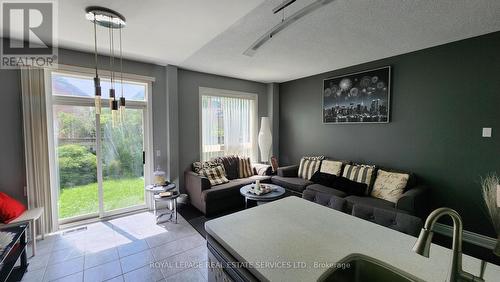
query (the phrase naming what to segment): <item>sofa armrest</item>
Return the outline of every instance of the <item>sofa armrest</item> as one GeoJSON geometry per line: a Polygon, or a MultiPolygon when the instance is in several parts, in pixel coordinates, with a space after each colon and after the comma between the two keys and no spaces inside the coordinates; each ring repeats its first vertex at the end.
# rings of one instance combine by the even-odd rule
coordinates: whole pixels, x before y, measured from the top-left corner
{"type": "Polygon", "coordinates": [[[190,171],[186,171],[185,174],[185,182],[186,190],[189,192],[200,192],[204,190],[210,189],[211,187],[210,181],[204,176],[202,176],[194,172],[190,171]]]}
{"type": "Polygon", "coordinates": [[[420,217],[424,217],[428,211],[428,201],[429,203],[428,194],[429,190],[428,187],[421,185],[417,185],[404,193],[398,200],[396,204],[396,208],[410,213],[411,214],[416,215],[420,217]]]}
{"type": "Polygon", "coordinates": [[[277,170],[277,175],[283,177],[297,177],[298,175],[298,173],[299,165],[290,165],[292,166],[279,167],[277,170]]]}

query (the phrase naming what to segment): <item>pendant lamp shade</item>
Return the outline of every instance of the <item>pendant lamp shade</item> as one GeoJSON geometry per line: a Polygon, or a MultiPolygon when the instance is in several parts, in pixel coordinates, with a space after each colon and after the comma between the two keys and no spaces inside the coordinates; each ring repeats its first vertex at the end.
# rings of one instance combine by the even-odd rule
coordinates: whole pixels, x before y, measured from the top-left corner
{"type": "Polygon", "coordinates": [[[271,130],[270,118],[268,117],[262,117],[261,120],[261,125],[260,130],[258,136],[258,142],[260,151],[261,161],[264,162],[268,162],[271,154],[272,137],[271,130]]]}

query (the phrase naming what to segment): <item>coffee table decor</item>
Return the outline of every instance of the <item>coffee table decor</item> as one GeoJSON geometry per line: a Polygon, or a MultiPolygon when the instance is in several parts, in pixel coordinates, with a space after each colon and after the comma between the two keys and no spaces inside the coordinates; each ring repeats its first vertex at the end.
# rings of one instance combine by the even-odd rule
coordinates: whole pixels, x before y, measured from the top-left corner
{"type": "Polygon", "coordinates": [[[240,194],[245,197],[245,207],[248,208],[248,202],[251,201],[257,202],[257,205],[272,201],[279,199],[283,197],[285,193],[285,189],[283,187],[273,184],[262,184],[258,183],[260,187],[264,186],[265,192],[266,193],[262,193],[261,189],[256,190],[257,183],[253,184],[249,184],[244,186],[240,188],[240,194]],[[261,194],[255,194],[259,192],[261,194]]]}
{"type": "Polygon", "coordinates": [[[264,184],[260,184],[260,187],[256,186],[256,185],[252,187],[252,188],[248,190],[249,193],[257,195],[262,195],[267,194],[274,191],[275,190],[271,187],[267,186],[264,184]]]}

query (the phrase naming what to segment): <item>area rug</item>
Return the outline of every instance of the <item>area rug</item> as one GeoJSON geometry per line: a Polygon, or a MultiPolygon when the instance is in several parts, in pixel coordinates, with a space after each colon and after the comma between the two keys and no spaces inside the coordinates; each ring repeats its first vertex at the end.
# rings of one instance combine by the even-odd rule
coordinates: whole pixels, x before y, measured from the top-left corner
{"type": "Polygon", "coordinates": [[[177,208],[178,212],[198,233],[204,237],[206,237],[206,232],[204,226],[207,221],[223,216],[236,212],[241,210],[241,209],[228,212],[221,214],[215,216],[207,217],[193,206],[189,204],[185,204],[177,208]]]}

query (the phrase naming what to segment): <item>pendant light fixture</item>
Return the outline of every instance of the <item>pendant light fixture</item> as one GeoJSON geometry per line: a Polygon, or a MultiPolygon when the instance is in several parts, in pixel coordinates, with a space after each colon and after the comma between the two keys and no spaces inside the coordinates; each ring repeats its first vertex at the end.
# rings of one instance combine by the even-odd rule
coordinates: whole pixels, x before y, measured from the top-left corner
{"type": "Polygon", "coordinates": [[[117,126],[121,121],[123,121],[125,109],[125,99],[123,95],[123,69],[122,62],[123,58],[122,51],[122,41],[121,30],[125,27],[126,23],[125,17],[116,11],[107,8],[96,6],[90,6],[85,9],[87,19],[93,22],[94,26],[95,78],[94,77],[95,95],[95,100],[96,114],[101,114],[101,109],[102,105],[101,100],[101,90],[98,66],[97,41],[97,25],[108,28],[109,38],[109,56],[110,78],[109,101],[109,105],[111,112],[113,126],[117,126]],[[116,94],[115,63],[115,54],[114,33],[115,29],[119,29],[120,57],[120,82],[121,90],[120,103],[116,98],[116,94]]]}
{"type": "Polygon", "coordinates": [[[126,102],[124,95],[123,86],[123,61],[122,42],[122,30],[120,25],[119,32],[119,39],[120,47],[119,45],[120,53],[120,83],[121,93],[119,109],[120,118],[120,122],[123,123],[125,118],[126,102]]]}

